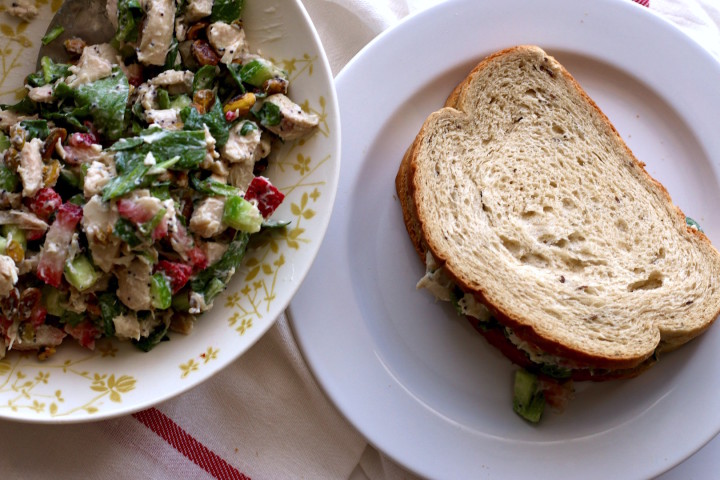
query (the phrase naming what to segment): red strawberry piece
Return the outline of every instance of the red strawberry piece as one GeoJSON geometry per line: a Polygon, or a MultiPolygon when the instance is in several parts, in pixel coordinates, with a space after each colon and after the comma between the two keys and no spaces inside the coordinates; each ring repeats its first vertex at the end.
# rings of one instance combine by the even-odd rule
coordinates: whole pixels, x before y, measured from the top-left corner
{"type": "Polygon", "coordinates": [[[101,336],[101,333],[97,326],[88,320],[86,320],[72,327],[70,324],[65,324],[64,331],[70,335],[78,341],[80,345],[94,351],[95,340],[101,336]]]}
{"type": "Polygon", "coordinates": [[[28,206],[33,213],[43,220],[47,220],[53,213],[57,211],[62,204],[62,198],[53,188],[47,187],[39,190],[28,202],[28,206]]]}
{"type": "Polygon", "coordinates": [[[54,221],[48,230],[46,237],[45,244],[41,253],[37,268],[36,275],[47,284],[57,287],[61,284],[64,265],[71,240],[76,227],[82,218],[83,211],[81,207],[67,202],[59,207],[54,221]]]}
{"type": "Polygon", "coordinates": [[[138,225],[150,220],[153,216],[153,213],[144,208],[136,202],[126,199],[120,199],[117,203],[118,212],[120,216],[129,220],[138,225]]]}
{"type": "Polygon", "coordinates": [[[156,264],[155,269],[156,272],[160,271],[167,276],[171,284],[174,293],[176,293],[185,286],[193,272],[193,268],[189,265],[184,264],[177,262],[173,262],[162,260],[156,264]]]}
{"type": "Polygon", "coordinates": [[[204,270],[208,265],[208,261],[207,256],[203,250],[196,246],[187,252],[188,257],[193,266],[199,270],[204,270]]]}
{"type": "Polygon", "coordinates": [[[76,132],[71,134],[68,138],[68,144],[73,147],[83,148],[89,148],[94,144],[98,144],[98,139],[93,132],[85,133],[76,132]]]}
{"type": "Polygon", "coordinates": [[[266,177],[258,176],[253,179],[248,187],[244,197],[247,201],[256,200],[258,209],[265,218],[269,217],[282,202],[284,199],[284,194],[274,187],[266,177]]]}

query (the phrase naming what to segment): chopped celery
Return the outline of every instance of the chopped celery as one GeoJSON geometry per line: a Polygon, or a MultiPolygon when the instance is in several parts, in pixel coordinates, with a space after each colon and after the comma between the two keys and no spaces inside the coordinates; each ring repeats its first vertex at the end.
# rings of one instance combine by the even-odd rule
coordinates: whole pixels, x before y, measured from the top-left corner
{"type": "Polygon", "coordinates": [[[524,370],[518,370],[515,372],[513,406],[513,410],[519,415],[525,419],[533,423],[537,423],[540,419],[544,409],[545,401],[542,391],[540,391],[537,376],[524,370]]]}
{"type": "Polygon", "coordinates": [[[155,309],[164,310],[171,306],[172,298],[172,294],[170,282],[164,274],[159,272],[151,276],[151,289],[152,305],[155,309]]]}
{"type": "Polygon", "coordinates": [[[219,294],[225,289],[226,285],[223,281],[217,278],[212,278],[208,284],[204,292],[204,300],[206,304],[211,301],[219,294]]]}
{"type": "Polygon", "coordinates": [[[262,222],[261,227],[263,229],[279,229],[287,227],[291,222],[291,220],[281,220],[267,219],[262,222]]]}
{"type": "Polygon", "coordinates": [[[192,100],[189,96],[185,94],[181,94],[171,99],[170,108],[180,110],[192,104],[192,100]]]}
{"type": "Polygon", "coordinates": [[[65,311],[64,305],[68,296],[67,292],[63,292],[60,290],[49,285],[45,285],[42,289],[42,299],[48,314],[59,317],[61,317],[65,311]]]}
{"type": "Polygon", "coordinates": [[[86,255],[77,255],[71,260],[65,263],[64,274],[66,280],[79,291],[83,291],[91,287],[97,280],[100,276],[86,255]]]}
{"type": "Polygon", "coordinates": [[[160,109],[170,109],[170,99],[168,91],[159,87],[157,90],[157,98],[158,104],[160,109]]]}
{"type": "Polygon", "coordinates": [[[42,37],[41,42],[43,45],[47,45],[61,35],[64,31],[64,27],[60,25],[56,25],[56,26],[46,33],[46,35],[42,37]]]}
{"type": "Polygon", "coordinates": [[[22,246],[23,250],[27,250],[27,242],[25,232],[19,227],[15,225],[2,225],[2,232],[8,243],[11,241],[15,241],[22,246]]]}
{"type": "Polygon", "coordinates": [[[256,87],[261,87],[266,80],[278,77],[287,79],[287,73],[269,61],[261,58],[258,58],[251,61],[244,65],[240,71],[239,74],[242,81],[256,87]]]}
{"type": "Polygon", "coordinates": [[[85,203],[85,199],[84,194],[80,193],[74,195],[68,199],[68,202],[79,206],[83,206],[85,203]]]}
{"type": "Polygon", "coordinates": [[[0,165],[0,189],[7,192],[14,192],[17,188],[20,182],[19,176],[9,168],[3,165],[0,165]]]}
{"type": "Polygon", "coordinates": [[[9,138],[1,131],[0,132],[0,152],[2,152],[8,149],[11,145],[9,138]]]}
{"type": "Polygon", "coordinates": [[[231,196],[226,199],[223,214],[223,222],[234,229],[249,233],[255,233],[260,231],[263,220],[263,217],[258,208],[252,203],[239,196],[231,196]]]}
{"type": "Polygon", "coordinates": [[[190,309],[189,298],[189,290],[182,290],[172,297],[171,306],[176,311],[182,311],[186,312],[190,309]]]}

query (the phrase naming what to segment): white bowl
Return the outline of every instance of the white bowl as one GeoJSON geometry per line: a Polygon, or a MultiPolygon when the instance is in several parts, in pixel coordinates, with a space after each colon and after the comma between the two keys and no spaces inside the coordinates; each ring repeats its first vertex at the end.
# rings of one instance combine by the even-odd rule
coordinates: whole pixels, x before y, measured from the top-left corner
{"type": "MultiPolygon", "coordinates": [[[[98,420],[134,412],[160,402],[200,384],[244,353],[270,328],[289,303],[313,262],[328,224],[338,182],[340,134],[337,100],[331,71],[319,38],[300,0],[247,0],[243,22],[253,51],[258,51],[280,65],[290,73],[292,99],[321,118],[319,130],[308,139],[286,143],[273,154],[267,175],[287,196],[273,218],[293,220],[285,231],[274,232],[271,240],[248,252],[244,264],[236,273],[226,292],[216,298],[214,308],[200,317],[190,335],[170,334],[171,341],[163,342],[150,352],[144,353],[128,343],[114,340],[99,342],[93,352],[66,341],[49,360],[40,361],[31,353],[10,352],[0,362],[0,418],[43,423],[81,422],[98,420]]],[[[23,78],[33,70],[41,38],[53,14],[62,2],[42,3],[39,17],[28,24],[15,21],[6,15],[0,16],[0,38],[6,39],[0,74],[0,103],[14,103],[22,90],[23,78]]]]}

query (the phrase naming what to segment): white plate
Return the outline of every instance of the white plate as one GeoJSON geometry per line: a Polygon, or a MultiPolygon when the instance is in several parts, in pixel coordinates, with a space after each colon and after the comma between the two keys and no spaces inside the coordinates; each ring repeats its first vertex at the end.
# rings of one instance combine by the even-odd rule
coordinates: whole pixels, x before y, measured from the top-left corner
{"type": "MultiPolygon", "coordinates": [[[[90,421],[130,413],[167,399],[200,384],[244,353],[270,328],[286,307],[314,260],[329,221],[338,181],[340,141],[339,115],[333,78],[318,36],[300,0],[247,0],[244,23],[252,52],[259,50],[289,72],[291,82],[290,96],[304,107],[320,116],[320,129],[309,138],[286,143],[273,154],[267,176],[287,195],[274,218],[292,220],[289,228],[274,233],[271,240],[249,250],[245,261],[224,293],[216,299],[214,309],[201,316],[190,336],[171,334],[171,341],[163,342],[149,353],[143,353],[126,342],[100,341],[93,352],[77,347],[70,341],[60,347],[57,354],[41,363],[33,355],[10,352],[0,363],[0,418],[47,423],[90,421]]],[[[3,61],[0,67],[0,103],[14,103],[13,89],[22,86],[22,79],[34,66],[39,41],[50,18],[61,2],[54,1],[41,4],[41,16],[31,23],[18,23],[0,12],[0,38],[3,42],[3,61]]]]}
{"type": "Polygon", "coordinates": [[[538,427],[525,423],[511,409],[512,365],[490,346],[447,306],[434,302],[426,292],[416,291],[415,282],[425,273],[407,237],[393,183],[400,160],[427,115],[440,106],[452,89],[484,55],[515,44],[536,43],[558,58],[598,103],[651,174],[663,183],[685,213],[699,221],[715,244],[720,246],[720,135],[716,132],[720,117],[720,67],[707,52],[652,12],[627,0],[550,0],[539,2],[516,0],[459,0],[445,3],[416,15],[374,40],[336,77],[343,127],[341,178],[333,218],[318,259],[290,306],[294,330],[303,352],[319,382],[338,408],[375,446],[412,471],[433,478],[644,478],[659,474],[691,455],[720,431],[720,411],[717,399],[720,388],[720,325],[677,352],[666,355],[655,368],[633,380],[578,385],[576,397],[563,414],[548,414],[538,427]]]}

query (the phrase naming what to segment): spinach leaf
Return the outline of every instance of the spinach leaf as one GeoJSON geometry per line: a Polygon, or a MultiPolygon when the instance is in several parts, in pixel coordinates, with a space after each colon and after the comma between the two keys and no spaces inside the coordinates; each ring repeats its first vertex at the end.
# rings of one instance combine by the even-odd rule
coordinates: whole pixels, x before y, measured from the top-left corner
{"type": "Polygon", "coordinates": [[[114,198],[119,197],[135,189],[146,186],[153,179],[145,177],[151,167],[145,164],[141,161],[135,161],[131,167],[120,175],[112,179],[102,190],[103,197],[103,201],[108,201],[114,198]]]}
{"type": "Polygon", "coordinates": [[[31,74],[26,77],[26,83],[32,87],[39,87],[53,83],[59,79],[65,77],[70,73],[69,70],[70,64],[55,63],[48,57],[46,56],[41,58],[41,69],[36,72],[31,74]]]}
{"type": "Polygon", "coordinates": [[[177,70],[182,69],[182,64],[178,61],[179,45],[177,38],[173,37],[169,48],[164,67],[165,70],[177,70]]]}
{"type": "Polygon", "coordinates": [[[217,74],[216,67],[212,65],[204,65],[194,74],[192,89],[193,93],[203,89],[212,89],[217,74]]]}
{"type": "Polygon", "coordinates": [[[197,168],[204,158],[206,154],[205,132],[201,130],[189,131],[175,131],[165,130],[155,127],[141,132],[138,137],[124,138],[116,142],[110,148],[116,152],[115,159],[118,175],[103,187],[103,197],[105,201],[121,196],[137,188],[152,185],[154,177],[152,169],[171,168],[185,170],[197,168]],[[149,156],[153,158],[154,162],[146,162],[149,156]]]}
{"type": "Polygon", "coordinates": [[[84,321],[85,317],[83,314],[67,310],[62,313],[60,320],[62,323],[71,325],[72,326],[76,326],[84,321]]]}
{"type": "Polygon", "coordinates": [[[241,93],[245,93],[246,90],[240,73],[243,68],[241,64],[228,64],[227,69],[230,75],[237,85],[235,85],[241,89],[241,93]]]}
{"type": "Polygon", "coordinates": [[[248,245],[250,234],[243,232],[238,232],[237,236],[230,244],[228,248],[220,259],[206,269],[200,272],[190,280],[190,286],[193,291],[205,294],[212,290],[216,290],[215,285],[211,285],[213,279],[217,279],[226,284],[235,270],[239,266],[243,259],[248,245]]]}
{"type": "Polygon", "coordinates": [[[133,223],[129,220],[121,217],[117,221],[114,227],[113,234],[126,243],[132,248],[140,244],[140,240],[137,235],[135,227],[133,223]]]}
{"type": "Polygon", "coordinates": [[[57,123],[65,124],[70,126],[77,130],[84,132],[89,131],[83,123],[81,119],[89,117],[90,113],[90,106],[88,105],[82,107],[66,106],[62,106],[58,111],[52,111],[44,105],[40,105],[40,116],[47,120],[51,120],[57,123]]]}
{"type": "Polygon", "coordinates": [[[197,191],[208,195],[229,196],[238,196],[242,193],[239,189],[231,185],[224,184],[210,178],[200,180],[196,177],[192,177],[191,181],[196,190],[197,191]]]}
{"type": "Polygon", "coordinates": [[[220,102],[216,100],[211,110],[205,114],[200,114],[195,108],[191,106],[183,108],[180,112],[181,119],[184,121],[184,130],[203,130],[203,126],[207,125],[210,133],[216,141],[216,146],[221,147],[226,144],[229,138],[229,126],[225,118],[220,102]]]}
{"type": "Polygon", "coordinates": [[[178,131],[164,130],[154,127],[144,130],[136,137],[123,138],[114,143],[110,148],[116,152],[115,160],[118,171],[122,173],[128,166],[137,160],[144,161],[150,152],[158,163],[164,162],[175,157],[180,157],[176,164],[176,169],[192,169],[197,168],[204,158],[206,153],[205,133],[201,124],[199,129],[178,131]]]}
{"type": "Polygon", "coordinates": [[[37,109],[37,104],[28,97],[26,96],[21,100],[17,103],[12,105],[6,104],[0,104],[0,109],[7,110],[17,113],[24,114],[28,115],[36,113],[37,109]]]}
{"type": "Polygon", "coordinates": [[[241,136],[245,136],[258,128],[256,124],[254,122],[250,121],[246,121],[246,122],[242,124],[241,128],[240,133],[241,136]]]}
{"type": "Polygon", "coordinates": [[[279,125],[283,118],[279,108],[276,104],[269,102],[264,102],[261,107],[257,112],[253,112],[263,126],[274,126],[279,125]]]}
{"type": "Polygon", "coordinates": [[[46,120],[23,120],[18,124],[26,131],[26,140],[30,140],[36,138],[43,140],[50,134],[49,129],[46,120]]]}
{"type": "Polygon", "coordinates": [[[210,16],[210,22],[222,21],[226,23],[231,23],[234,21],[239,20],[242,16],[245,0],[215,0],[213,3],[212,12],[210,16]]]}
{"type": "Polygon", "coordinates": [[[132,340],[132,342],[136,347],[145,352],[148,352],[158,345],[161,341],[168,340],[167,333],[170,324],[163,322],[153,329],[147,337],[142,337],[138,340],[132,340]]]}
{"type": "Polygon", "coordinates": [[[98,295],[98,303],[101,313],[102,324],[101,325],[105,336],[112,337],[115,333],[115,329],[113,319],[118,316],[126,314],[128,310],[126,306],[122,304],[115,294],[110,292],[106,292],[98,295]]]}
{"type": "Polygon", "coordinates": [[[73,92],[73,96],[78,107],[89,106],[89,111],[96,129],[111,140],[116,140],[122,135],[124,127],[124,120],[129,93],[129,86],[127,78],[119,67],[114,65],[111,76],[86,84],[79,85],[73,92]]]}
{"type": "Polygon", "coordinates": [[[117,3],[117,19],[118,27],[113,39],[113,43],[116,48],[120,43],[127,42],[133,42],[137,40],[138,36],[139,24],[143,15],[143,11],[138,0],[119,0],[117,3]]]}

